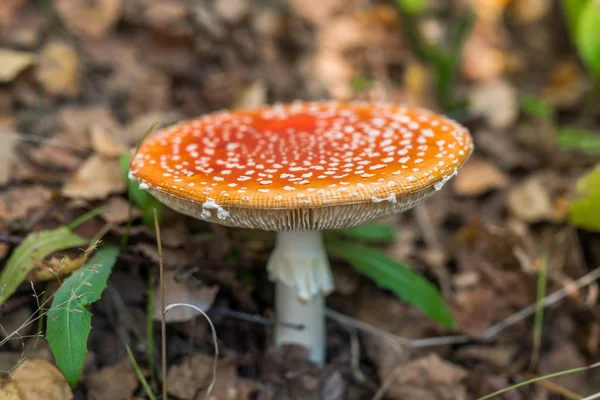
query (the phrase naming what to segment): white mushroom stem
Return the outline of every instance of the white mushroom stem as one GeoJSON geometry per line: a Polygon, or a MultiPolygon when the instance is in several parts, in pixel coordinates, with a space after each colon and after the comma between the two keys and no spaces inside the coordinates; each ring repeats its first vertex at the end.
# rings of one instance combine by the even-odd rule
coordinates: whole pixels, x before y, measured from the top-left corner
{"type": "Polygon", "coordinates": [[[289,231],[278,232],[275,247],[269,259],[267,266],[270,279],[275,282],[276,289],[275,306],[278,318],[297,324],[302,324],[305,328],[301,330],[279,325],[275,328],[274,338],[276,347],[288,343],[302,345],[309,351],[310,359],[317,364],[323,364],[325,357],[325,336],[324,297],[333,290],[333,281],[321,231],[289,231]]]}

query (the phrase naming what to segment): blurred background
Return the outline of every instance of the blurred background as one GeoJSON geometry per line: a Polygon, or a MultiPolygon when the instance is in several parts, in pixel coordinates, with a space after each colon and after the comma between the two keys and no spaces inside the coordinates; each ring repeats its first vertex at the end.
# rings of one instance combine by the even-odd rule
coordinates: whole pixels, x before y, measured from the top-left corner
{"type": "MultiPolygon", "coordinates": [[[[600,2],[589,0],[0,0],[0,270],[0,288],[0,371],[11,372],[15,379],[0,379],[0,397],[14,389],[19,399],[141,399],[160,394],[160,329],[156,285],[159,258],[152,209],[159,206],[165,268],[165,292],[168,302],[190,301],[207,311],[216,325],[221,353],[213,399],[358,399],[445,400],[474,399],[538,376],[588,365],[600,361],[600,308],[598,304],[600,249],[600,2]],[[321,99],[385,101],[429,108],[459,121],[470,129],[476,146],[474,156],[448,185],[419,208],[361,230],[333,232],[341,240],[376,250],[387,269],[416,271],[440,296],[420,300],[397,283],[382,282],[352,267],[362,261],[332,257],[337,291],[328,297],[328,363],[322,367],[311,366],[299,352],[270,349],[274,294],[264,267],[274,241],[271,233],[227,228],[196,221],[161,207],[127,180],[128,156],[155,120],[159,127],[217,110],[250,108],[277,102],[321,99]],[[44,317],[64,278],[87,263],[85,249],[89,241],[101,237],[104,243],[121,246],[105,289],[82,306],[90,305],[92,332],[52,348],[44,338],[49,323],[44,317]],[[55,353],[88,348],[80,377],[55,358],[55,353]],[[431,309],[449,308],[458,328],[449,328],[431,309]],[[72,389],[62,376],[76,376],[72,389]],[[149,381],[147,391],[141,383],[140,375],[149,381]]],[[[211,380],[214,345],[207,321],[188,310],[175,310],[167,316],[168,392],[173,399],[202,399],[211,380]]],[[[592,399],[600,389],[600,372],[590,369],[506,391],[497,399],[522,400],[592,399]]]]}

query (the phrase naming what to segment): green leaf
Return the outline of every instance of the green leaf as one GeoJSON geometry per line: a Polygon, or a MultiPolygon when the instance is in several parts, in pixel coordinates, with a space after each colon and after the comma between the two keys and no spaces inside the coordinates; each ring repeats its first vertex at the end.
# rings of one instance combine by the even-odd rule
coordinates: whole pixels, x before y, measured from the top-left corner
{"type": "Polygon", "coordinates": [[[15,249],[0,275],[0,305],[4,303],[15,291],[20,284],[27,278],[27,276],[35,267],[34,259],[41,259],[56,251],[63,250],[84,245],[87,240],[71,232],[69,228],[65,227],[61,227],[57,229],[30,233],[20,245],[15,249]]]}
{"type": "Polygon", "coordinates": [[[591,0],[561,0],[561,4],[564,12],[567,24],[568,29],[572,39],[575,39],[579,20],[581,13],[583,9],[587,4],[591,0]]]}
{"type": "Polygon", "coordinates": [[[162,221],[163,209],[164,205],[146,190],[140,189],[139,183],[129,178],[129,166],[131,154],[128,152],[124,152],[121,156],[121,166],[124,176],[128,183],[128,188],[132,201],[142,210],[142,222],[147,226],[154,227],[154,221],[153,210],[156,209],[159,223],[162,221]]]}
{"type": "Polygon", "coordinates": [[[522,111],[530,116],[542,119],[547,120],[551,119],[554,115],[554,110],[551,105],[541,98],[537,96],[525,94],[520,97],[520,106],[522,111]]]}
{"type": "Polygon", "coordinates": [[[596,154],[600,153],[600,134],[596,132],[574,127],[564,127],[559,130],[557,138],[557,144],[561,149],[571,151],[576,151],[589,154],[596,154]]]}
{"type": "Polygon", "coordinates": [[[370,78],[362,75],[356,75],[351,78],[350,87],[351,87],[353,92],[361,92],[366,90],[372,86],[373,82],[374,81],[370,78]]]}
{"type": "Polygon", "coordinates": [[[569,222],[573,225],[589,231],[600,232],[600,213],[597,211],[600,210],[600,164],[599,164],[579,179],[577,183],[577,187],[578,197],[571,201],[569,212],[569,222]]]}
{"type": "Polygon", "coordinates": [[[576,30],[576,36],[575,40],[578,51],[583,62],[593,75],[600,80],[600,35],[598,31],[600,24],[600,4],[596,0],[587,2],[580,12],[576,30]]]}
{"type": "Polygon", "coordinates": [[[95,255],[88,260],[83,267],[71,275],[55,293],[52,304],[47,316],[47,326],[46,337],[55,359],[56,364],[63,374],[71,387],[75,386],[79,379],[87,353],[87,341],[91,328],[91,320],[92,314],[87,310],[88,306],[99,299],[107,284],[108,277],[119,253],[119,248],[114,246],[108,246],[98,250],[95,255]]]}
{"type": "Polygon", "coordinates": [[[393,226],[386,224],[380,223],[378,224],[373,224],[350,227],[328,231],[326,231],[326,234],[332,234],[338,236],[343,236],[349,239],[365,243],[392,243],[395,239],[397,234],[396,230],[393,226]]]}
{"type": "Polygon", "coordinates": [[[381,287],[390,290],[403,300],[417,307],[430,317],[450,328],[456,328],[457,324],[443,298],[433,284],[412,270],[407,266],[396,261],[375,249],[353,243],[336,240],[325,241],[326,248],[330,253],[347,261],[363,274],[372,279],[381,287]]]}
{"type": "Polygon", "coordinates": [[[395,0],[398,7],[402,12],[413,15],[418,15],[424,12],[426,8],[426,4],[425,0],[395,0]]]}

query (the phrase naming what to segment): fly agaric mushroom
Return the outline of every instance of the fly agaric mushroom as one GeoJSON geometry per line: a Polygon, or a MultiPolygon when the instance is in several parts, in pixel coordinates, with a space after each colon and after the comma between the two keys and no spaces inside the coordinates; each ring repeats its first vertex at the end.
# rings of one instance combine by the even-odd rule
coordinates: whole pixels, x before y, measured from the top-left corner
{"type": "Polygon", "coordinates": [[[276,244],[267,264],[270,279],[276,284],[275,308],[278,316],[305,325],[303,331],[281,326],[275,328],[275,345],[294,343],[307,347],[312,362],[323,363],[325,351],[324,296],[335,289],[322,237],[322,230],[358,225],[412,208],[440,189],[466,161],[473,149],[472,140],[466,128],[453,121],[425,110],[386,104],[322,102],[297,102],[251,110],[214,113],[167,128],[148,139],[133,159],[130,174],[164,204],[180,212],[199,219],[228,226],[277,231],[276,244]]]}

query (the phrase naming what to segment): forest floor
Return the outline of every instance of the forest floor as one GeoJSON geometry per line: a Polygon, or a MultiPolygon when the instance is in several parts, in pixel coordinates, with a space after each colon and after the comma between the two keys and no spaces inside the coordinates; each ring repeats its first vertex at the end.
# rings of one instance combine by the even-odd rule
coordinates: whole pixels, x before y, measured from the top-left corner
{"type": "MultiPolygon", "coordinates": [[[[436,71],[415,49],[405,28],[411,22],[389,1],[300,0],[276,1],[228,0],[209,1],[165,0],[28,1],[12,0],[0,2],[0,269],[30,233],[58,228],[99,207],[108,206],[73,230],[90,241],[106,229],[101,242],[117,244],[130,232],[100,300],[89,307],[93,315],[86,362],[79,383],[71,390],[57,370],[39,318],[31,320],[51,304],[39,302],[58,289],[60,280],[38,272],[71,263],[75,269],[82,264],[82,250],[61,251],[36,262],[37,267],[0,308],[0,369],[14,374],[21,399],[87,399],[106,400],[147,398],[125,349],[128,344],[158,398],[160,391],[160,313],[156,285],[159,260],[155,232],[135,207],[130,231],[127,181],[119,157],[138,144],[154,120],[162,126],[217,110],[243,108],[293,100],[354,99],[397,102],[442,111],[470,128],[476,151],[464,168],[443,190],[415,209],[382,222],[397,229],[393,239],[377,248],[428,278],[440,291],[461,328],[450,331],[338,259],[331,258],[337,290],[327,298],[328,361],[323,367],[311,366],[298,348],[272,349],[273,288],[264,268],[275,237],[271,233],[229,228],[197,221],[165,208],[161,223],[166,297],[169,304],[195,298],[215,323],[220,353],[213,399],[324,399],[473,400],[500,389],[545,374],[593,364],[600,359],[600,310],[598,296],[599,237],[569,223],[569,207],[578,179],[598,161],[598,154],[561,147],[556,139],[570,123],[597,130],[600,107],[587,96],[592,83],[571,44],[560,9],[555,1],[475,2],[477,15],[458,58],[458,78],[450,87],[453,98],[470,100],[465,107],[435,91],[436,71]],[[544,295],[566,294],[553,304],[542,303],[540,273],[547,276],[544,295]],[[26,375],[14,370],[25,358],[30,365],[26,375]],[[448,345],[440,337],[462,337],[448,345]],[[432,338],[427,346],[414,346],[423,338],[432,338]]],[[[187,311],[175,310],[167,316],[167,383],[172,399],[202,398],[212,378],[214,345],[207,320],[187,311]]],[[[527,385],[496,397],[508,400],[580,399],[600,390],[600,371],[593,369],[527,385]]],[[[433,16],[418,20],[418,33],[432,42],[442,41],[462,17],[468,0],[454,1],[447,10],[440,1],[428,1],[433,16]]]]}

